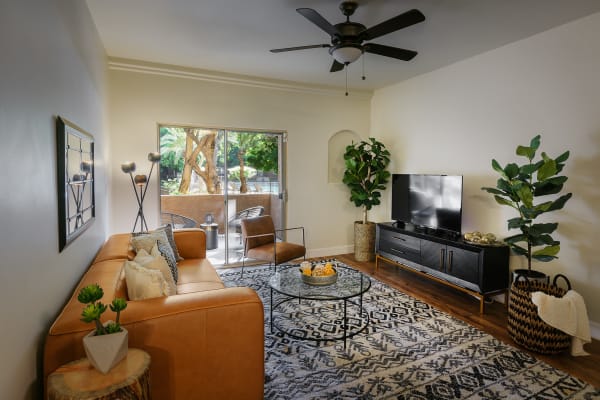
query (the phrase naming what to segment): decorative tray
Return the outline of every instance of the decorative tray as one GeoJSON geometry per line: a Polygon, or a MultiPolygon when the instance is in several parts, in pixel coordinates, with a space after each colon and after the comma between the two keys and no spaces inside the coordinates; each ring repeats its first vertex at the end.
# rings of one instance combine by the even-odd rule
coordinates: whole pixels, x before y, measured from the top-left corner
{"type": "Polygon", "coordinates": [[[506,246],[506,243],[502,241],[498,241],[496,237],[493,233],[482,233],[478,231],[473,232],[468,232],[463,235],[464,241],[467,243],[477,245],[479,246],[496,247],[506,246]]]}
{"type": "Polygon", "coordinates": [[[310,262],[303,262],[299,268],[302,281],[307,284],[317,286],[322,286],[334,284],[337,280],[338,274],[334,266],[330,263],[312,265],[310,262]]]}

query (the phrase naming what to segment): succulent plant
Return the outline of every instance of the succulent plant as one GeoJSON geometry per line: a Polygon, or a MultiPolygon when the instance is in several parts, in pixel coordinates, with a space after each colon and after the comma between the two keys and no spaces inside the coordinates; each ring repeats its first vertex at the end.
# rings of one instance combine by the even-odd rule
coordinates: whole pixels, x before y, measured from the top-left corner
{"type": "Polygon", "coordinates": [[[82,314],[81,321],[88,323],[95,323],[96,336],[119,332],[121,331],[120,320],[120,312],[127,307],[127,303],[125,299],[121,298],[115,298],[109,306],[110,310],[116,313],[116,322],[110,322],[105,325],[101,324],[101,317],[108,307],[100,301],[104,294],[103,289],[97,284],[91,284],[81,289],[77,300],[85,305],[82,314]]]}

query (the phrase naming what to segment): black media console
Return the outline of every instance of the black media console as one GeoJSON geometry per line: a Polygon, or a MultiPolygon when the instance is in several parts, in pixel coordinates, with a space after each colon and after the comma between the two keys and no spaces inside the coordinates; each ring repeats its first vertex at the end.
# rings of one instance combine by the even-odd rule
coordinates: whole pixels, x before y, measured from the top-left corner
{"type": "Polygon", "coordinates": [[[477,297],[480,302],[480,313],[484,313],[485,300],[488,296],[504,293],[506,305],[509,283],[509,246],[480,246],[467,243],[458,235],[443,235],[431,230],[416,229],[409,226],[404,226],[390,222],[377,224],[376,249],[376,273],[379,266],[379,261],[383,260],[403,268],[423,275],[438,282],[448,285],[477,297]]]}

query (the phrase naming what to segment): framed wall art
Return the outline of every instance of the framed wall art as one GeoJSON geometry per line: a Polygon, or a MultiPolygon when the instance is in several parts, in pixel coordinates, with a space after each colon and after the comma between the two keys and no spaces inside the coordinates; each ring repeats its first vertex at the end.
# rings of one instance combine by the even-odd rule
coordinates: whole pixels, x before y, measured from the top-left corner
{"type": "Polygon", "coordinates": [[[92,224],[95,218],[94,167],[94,141],[93,136],[59,115],[56,119],[57,151],[57,181],[59,232],[59,252],[72,242],[92,224]]]}

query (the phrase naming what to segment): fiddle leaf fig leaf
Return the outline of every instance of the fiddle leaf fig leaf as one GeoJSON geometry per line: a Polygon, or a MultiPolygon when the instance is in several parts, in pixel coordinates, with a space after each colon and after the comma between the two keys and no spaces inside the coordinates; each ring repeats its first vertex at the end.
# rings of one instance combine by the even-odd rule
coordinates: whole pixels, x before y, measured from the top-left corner
{"type": "Polygon", "coordinates": [[[557,171],[555,161],[551,159],[546,159],[543,165],[538,169],[537,173],[537,177],[538,181],[543,181],[555,175],[557,171]]]}

